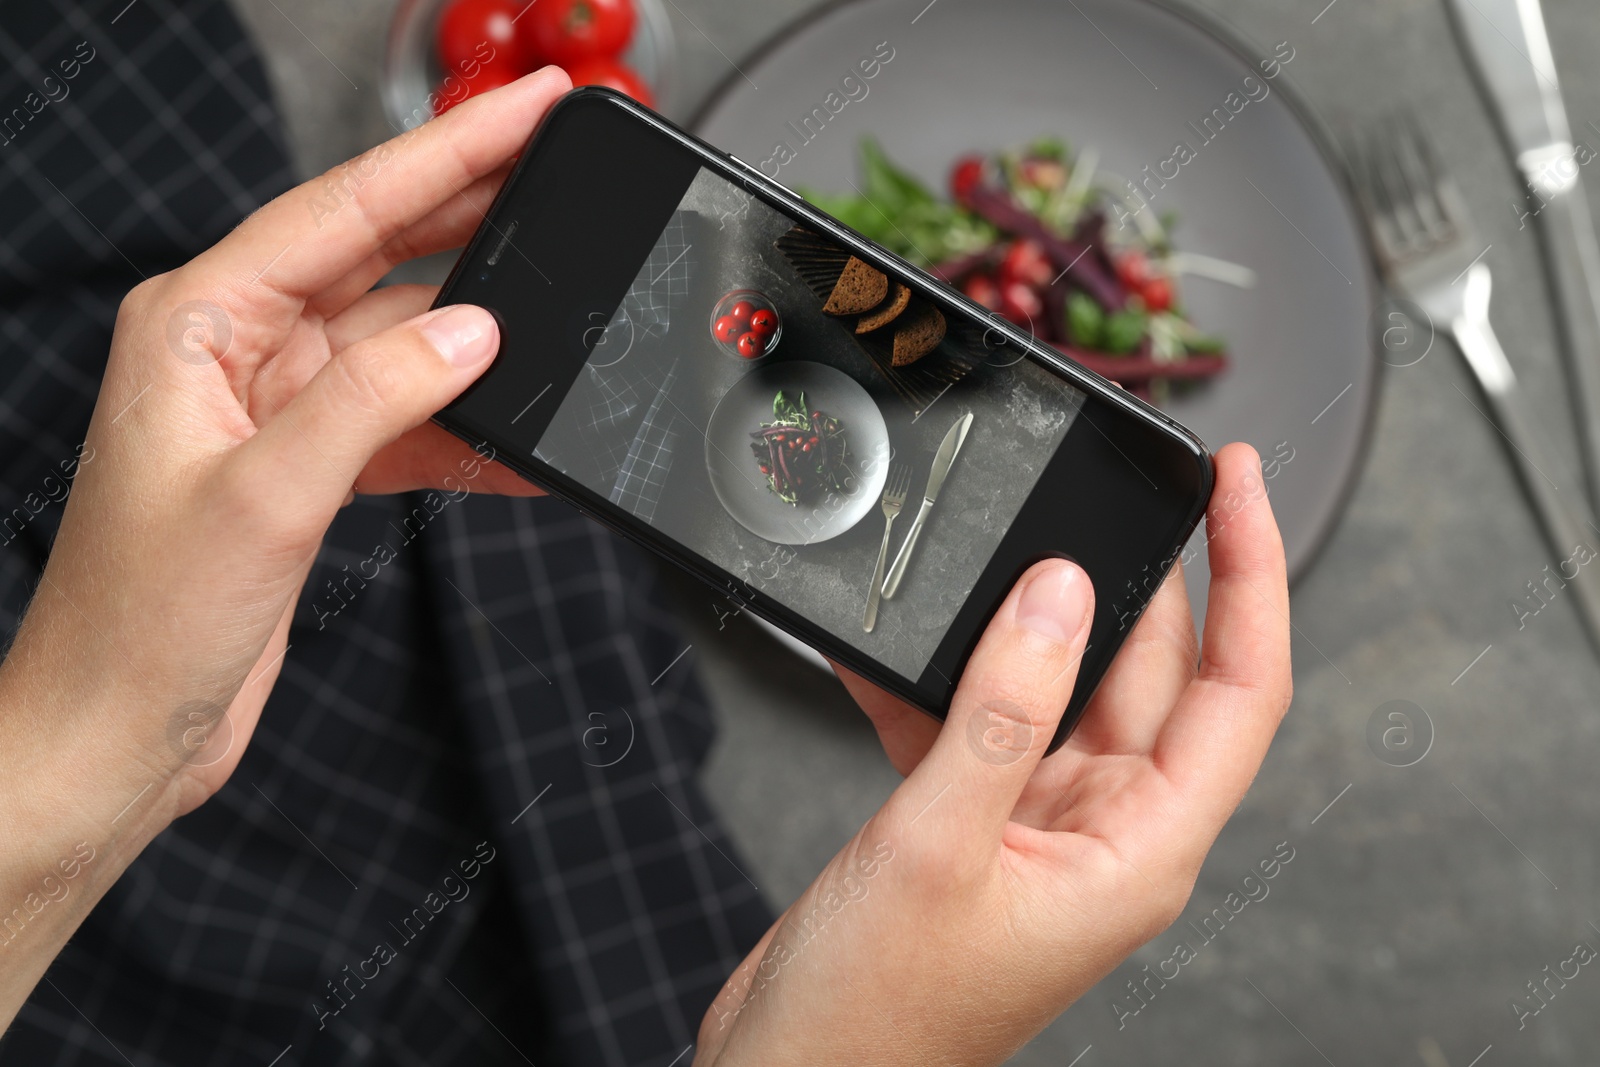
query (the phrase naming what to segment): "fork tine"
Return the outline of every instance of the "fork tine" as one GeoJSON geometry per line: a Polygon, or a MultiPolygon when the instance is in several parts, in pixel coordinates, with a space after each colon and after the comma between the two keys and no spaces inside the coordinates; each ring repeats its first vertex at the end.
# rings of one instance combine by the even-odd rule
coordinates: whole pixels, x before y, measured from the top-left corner
{"type": "Polygon", "coordinates": [[[1454,237],[1454,221],[1444,188],[1449,185],[1433,147],[1413,113],[1407,109],[1400,112],[1396,119],[1403,148],[1402,155],[1406,165],[1412,168],[1419,191],[1417,201],[1423,223],[1434,240],[1442,242],[1454,237]]]}
{"type": "Polygon", "coordinates": [[[1422,251],[1430,242],[1429,234],[1418,207],[1419,183],[1407,167],[1404,158],[1404,134],[1397,117],[1391,115],[1380,124],[1374,139],[1375,167],[1390,207],[1389,216],[1399,238],[1410,251],[1422,251]]]}

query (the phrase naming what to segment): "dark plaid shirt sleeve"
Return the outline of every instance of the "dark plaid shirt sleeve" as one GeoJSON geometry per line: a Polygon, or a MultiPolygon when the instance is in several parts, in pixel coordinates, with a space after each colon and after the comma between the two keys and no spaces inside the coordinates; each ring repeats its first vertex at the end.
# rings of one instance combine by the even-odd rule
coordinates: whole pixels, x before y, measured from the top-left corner
{"type": "MultiPolygon", "coordinates": [[[[279,681],[241,767],[215,799],[159,836],[90,916],[0,1043],[0,1066],[82,1065],[627,1064],[688,1064],[699,1015],[771,918],[693,779],[711,741],[710,723],[687,651],[641,557],[556,501],[420,494],[362,499],[339,515],[299,603],[279,681]]],[[[0,621],[13,632],[47,557],[73,473],[94,461],[80,452],[120,299],[140,278],[179,266],[292,181],[266,81],[253,49],[222,0],[6,3],[0,28],[0,621]]]]}

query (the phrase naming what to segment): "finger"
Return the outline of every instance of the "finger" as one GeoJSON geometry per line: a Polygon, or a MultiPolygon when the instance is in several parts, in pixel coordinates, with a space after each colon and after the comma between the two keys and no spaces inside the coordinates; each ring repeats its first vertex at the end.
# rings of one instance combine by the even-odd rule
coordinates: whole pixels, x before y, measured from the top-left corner
{"type": "Polygon", "coordinates": [[[470,493],[528,497],[544,495],[544,491],[493,459],[495,450],[486,445],[479,450],[430,421],[404,433],[399,439],[381,449],[368,463],[356,481],[355,490],[363,494],[386,494],[431,488],[441,490],[457,499],[470,493]]]}
{"type": "Polygon", "coordinates": [[[1087,754],[1149,754],[1172,708],[1197,672],[1199,648],[1180,562],[1173,567],[1118,652],[1066,746],[1087,754]]]}
{"type": "Polygon", "coordinates": [[[872,722],[891,764],[902,776],[909,775],[928,753],[940,731],[940,723],[932,717],[829,659],[830,664],[842,683],[872,722]]]}
{"type": "Polygon", "coordinates": [[[437,287],[417,285],[396,285],[369,292],[343,313],[325,322],[319,332],[298,319],[294,337],[248,379],[249,411],[260,414],[259,422],[264,423],[291,401],[334,354],[354,343],[426,311],[437,293],[437,287]]]}
{"type": "Polygon", "coordinates": [[[330,351],[337,353],[357,342],[407,320],[425,314],[440,291],[438,285],[398,284],[371,290],[352,303],[343,311],[327,320],[324,325],[330,351]]]}
{"type": "Polygon", "coordinates": [[[489,209],[511,170],[508,164],[472,183],[458,195],[447,200],[434,211],[388,240],[385,244],[347,274],[311,300],[312,310],[329,317],[337,315],[358,300],[399,265],[430,255],[461,248],[485,220],[489,209]]]}
{"type": "Polygon", "coordinates": [[[1180,700],[1158,738],[1154,762],[1176,787],[1209,809],[1218,824],[1230,814],[1260,764],[1292,695],[1289,606],[1283,547],[1261,476],[1259,458],[1249,446],[1236,444],[1223,449],[1216,457],[1218,478],[1207,518],[1211,575],[1208,609],[1199,674],[1180,700]]]}
{"type": "Polygon", "coordinates": [[[329,521],[372,457],[454,398],[489,365],[498,347],[498,328],[491,314],[473,306],[453,306],[434,311],[350,345],[327,362],[295,397],[236,452],[244,491],[267,491],[284,521],[314,524],[329,521]]]}
{"type": "Polygon", "coordinates": [[[541,116],[570,88],[570,81],[559,68],[548,67],[502,88],[477,97],[279,197],[246,220],[230,236],[180,270],[187,279],[226,279],[239,298],[263,289],[297,304],[334,284],[402,232],[462,192],[476,180],[497,170],[522,148],[541,116]]]}
{"type": "Polygon", "coordinates": [[[1035,565],[1023,576],[989,624],[964,671],[947,720],[931,751],[890,801],[897,817],[921,824],[953,848],[984,854],[994,849],[1022,791],[1054,733],[1070,697],[1089,628],[1095,598],[1087,575],[1075,564],[1065,560],[1048,560],[1035,565]]]}

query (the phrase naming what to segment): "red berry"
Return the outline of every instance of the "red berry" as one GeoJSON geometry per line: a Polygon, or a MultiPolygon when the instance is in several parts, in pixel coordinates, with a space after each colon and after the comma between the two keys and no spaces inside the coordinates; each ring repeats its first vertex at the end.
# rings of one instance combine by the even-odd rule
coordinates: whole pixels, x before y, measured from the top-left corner
{"type": "Polygon", "coordinates": [[[740,300],[734,304],[728,313],[731,317],[743,323],[748,323],[755,310],[755,305],[747,300],[740,300]]]}
{"type": "Polygon", "coordinates": [[[760,334],[764,337],[768,337],[777,331],[778,325],[778,318],[775,312],[769,309],[762,308],[754,311],[749,318],[749,329],[753,332],[760,334]]]}
{"type": "Polygon", "coordinates": [[[975,302],[992,311],[1001,309],[1000,288],[994,278],[986,274],[973,274],[962,286],[963,293],[975,302]]]}
{"type": "Polygon", "coordinates": [[[984,170],[984,159],[974,154],[960,158],[953,166],[950,175],[949,182],[952,198],[959,203],[965,203],[970,193],[981,184],[984,170]]]}
{"type": "Polygon", "coordinates": [[[1002,283],[1019,281],[1041,289],[1050,284],[1055,274],[1051,263],[1040,244],[1032,239],[1020,239],[1011,243],[1000,265],[1000,279],[1002,283]]]}
{"type": "Polygon", "coordinates": [[[1043,301],[1033,288],[1021,282],[1010,282],[1001,287],[1000,311],[1003,316],[1024,329],[1032,330],[1043,314],[1043,301]]]}
{"type": "Polygon", "coordinates": [[[742,357],[748,359],[753,359],[762,355],[765,347],[765,337],[753,332],[747,332],[738,338],[737,345],[738,354],[742,357]]]}
{"type": "Polygon", "coordinates": [[[731,315],[724,315],[717,320],[713,328],[713,333],[717,341],[721,343],[733,343],[743,331],[743,325],[731,315]]]}
{"type": "Polygon", "coordinates": [[[1162,312],[1171,308],[1173,300],[1173,289],[1171,281],[1167,277],[1157,276],[1149,279],[1140,291],[1148,310],[1155,312],[1162,312]]]}
{"type": "Polygon", "coordinates": [[[1133,290],[1140,290],[1151,277],[1148,259],[1141,251],[1128,251],[1118,256],[1115,261],[1116,272],[1119,278],[1126,287],[1133,290]]]}

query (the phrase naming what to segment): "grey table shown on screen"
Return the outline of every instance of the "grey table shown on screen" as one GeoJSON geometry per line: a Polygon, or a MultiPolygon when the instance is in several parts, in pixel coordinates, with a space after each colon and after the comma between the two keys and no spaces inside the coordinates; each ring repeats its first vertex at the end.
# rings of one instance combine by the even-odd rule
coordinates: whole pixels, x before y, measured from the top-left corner
{"type": "MultiPolygon", "coordinates": [[[[1116,971],[1013,1060],[1024,1067],[1146,1067],[1150,1064],[1380,1063],[1426,1067],[1494,1067],[1529,1063],[1589,1067],[1600,1039],[1600,982],[1587,966],[1522,1030],[1509,1005],[1584,940],[1600,948],[1597,857],[1600,670],[1561,594],[1519,626],[1515,609],[1550,559],[1462,363],[1441,339],[1416,366],[1385,369],[1369,451],[1342,519],[1293,594],[1296,700],[1258,779],[1213,849],[1180,924],[1116,971]],[[1262,901],[1247,906],[1120,1030],[1115,1006],[1145,965],[1157,970],[1191,920],[1197,925],[1282,841],[1297,849],[1262,901]],[[1419,764],[1397,768],[1367,746],[1368,721],[1391,700],[1408,700],[1429,714],[1435,743],[1419,764]]],[[[1201,6],[1267,54],[1288,40],[1298,55],[1281,79],[1333,124],[1368,122],[1404,102],[1425,119],[1478,224],[1495,277],[1494,320],[1564,469],[1546,472],[1563,484],[1578,485],[1571,419],[1534,232],[1519,225],[1524,195],[1458,54],[1439,0],[1208,0],[1201,6]]],[[[707,780],[754,879],[777,905],[787,905],[899,781],[848,697],[693,585],[684,585],[687,656],[710,682],[721,731],[707,780]]],[[[303,172],[312,175],[389,135],[375,88],[387,0],[280,0],[238,6],[265,44],[303,172]]],[[[686,120],[719,80],[793,19],[820,6],[807,0],[673,0],[681,56],[672,117],[686,120]]],[[[1589,0],[1544,0],[1557,65],[1577,137],[1600,148],[1600,23],[1589,0]]],[[[1170,106],[1175,132],[1193,115],[1193,102],[1153,89],[1132,69],[1105,87],[1105,102],[1146,91],[1170,106]]],[[[981,0],[907,0],[904,49],[943,8],[981,0]]],[[[1265,207],[1256,224],[1299,244],[1295,230],[1265,207]]],[[[1591,197],[1600,196],[1600,168],[1582,169],[1591,197]]],[[[1207,150],[1225,158],[1226,137],[1207,150]]]]}

